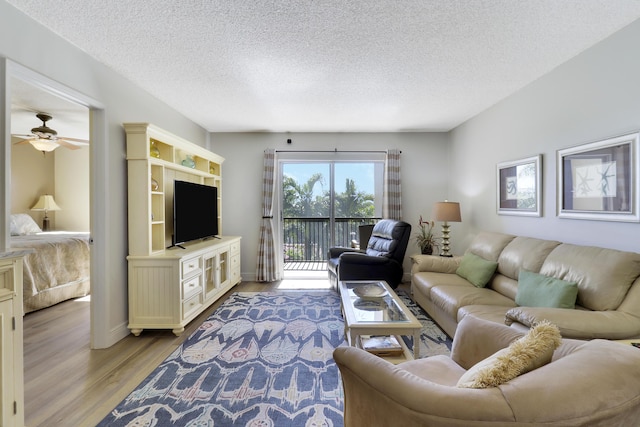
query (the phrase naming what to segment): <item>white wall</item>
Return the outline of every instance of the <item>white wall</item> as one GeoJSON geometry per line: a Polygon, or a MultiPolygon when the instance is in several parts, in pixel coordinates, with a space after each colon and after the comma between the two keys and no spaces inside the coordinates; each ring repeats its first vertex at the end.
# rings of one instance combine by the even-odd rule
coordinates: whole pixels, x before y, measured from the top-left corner
{"type": "Polygon", "coordinates": [[[55,200],[62,210],[55,212],[55,230],[74,231],[90,231],[90,150],[88,146],[73,150],[61,147],[55,150],[55,200]]]}
{"type": "MultiPolygon", "coordinates": [[[[447,190],[448,175],[447,134],[441,133],[377,133],[373,134],[353,133],[276,133],[270,134],[248,133],[213,133],[209,149],[226,158],[223,165],[222,216],[224,235],[242,235],[242,252],[241,267],[243,280],[255,280],[255,275],[261,214],[261,191],[263,152],[267,147],[280,150],[383,150],[396,147],[402,151],[401,157],[403,202],[403,219],[416,228],[419,216],[430,217],[433,204],[448,197],[447,190]],[[285,143],[290,137],[292,144],[285,143]]],[[[410,273],[410,255],[420,252],[412,240],[405,259],[405,273],[410,273]]],[[[456,226],[452,225],[453,233],[456,226]]]]}
{"type": "Polygon", "coordinates": [[[640,20],[629,26],[574,58],[500,103],[452,131],[452,160],[450,177],[454,196],[461,200],[464,233],[453,232],[453,249],[460,253],[477,230],[490,230],[581,244],[593,245],[640,252],[640,224],[564,219],[556,218],[556,150],[618,135],[640,129],[640,56],[638,52],[640,37],[640,20]],[[543,154],[543,216],[539,218],[496,215],[496,163],[527,157],[539,153],[543,154]]]}
{"type": "MultiPolygon", "coordinates": [[[[109,346],[127,333],[127,225],[125,137],[122,122],[150,122],[204,147],[209,136],[206,131],[174,110],[123,78],[26,16],[5,2],[0,0],[0,55],[39,73],[95,100],[104,107],[106,119],[106,157],[98,159],[104,164],[99,168],[91,167],[94,178],[106,187],[104,194],[97,194],[106,208],[94,221],[99,222],[107,235],[93,237],[107,239],[96,244],[106,244],[106,250],[99,262],[103,264],[101,270],[105,272],[99,285],[106,296],[105,300],[93,303],[102,305],[106,318],[96,322],[98,346],[109,346]]],[[[8,201],[0,200],[3,210],[8,201]]],[[[98,285],[92,281],[92,287],[98,285]]]]}

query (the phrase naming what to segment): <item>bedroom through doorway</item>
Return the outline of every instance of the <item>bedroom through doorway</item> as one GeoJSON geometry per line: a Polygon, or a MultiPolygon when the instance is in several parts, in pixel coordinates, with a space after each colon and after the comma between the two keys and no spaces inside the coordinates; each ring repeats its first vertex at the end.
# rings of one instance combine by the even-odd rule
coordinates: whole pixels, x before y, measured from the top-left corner
{"type": "MultiPolygon", "coordinates": [[[[90,108],[73,102],[19,78],[11,77],[11,187],[10,214],[11,248],[27,247],[35,250],[24,259],[24,299],[25,321],[33,314],[65,301],[72,301],[83,313],[85,324],[90,324],[90,282],[91,272],[90,253],[91,209],[90,186],[90,108]],[[38,141],[55,134],[49,141],[38,141]]],[[[29,365],[30,337],[25,332],[25,371],[29,365]]],[[[91,347],[87,340],[80,345],[91,347]]]]}

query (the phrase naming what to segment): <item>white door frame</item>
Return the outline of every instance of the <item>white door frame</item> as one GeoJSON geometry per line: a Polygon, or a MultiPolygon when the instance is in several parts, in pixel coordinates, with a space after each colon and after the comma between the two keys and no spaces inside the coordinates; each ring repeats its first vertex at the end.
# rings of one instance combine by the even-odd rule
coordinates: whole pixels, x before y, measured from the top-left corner
{"type": "Polygon", "coordinates": [[[0,58],[3,63],[2,69],[4,84],[4,88],[0,88],[0,96],[5,98],[0,110],[5,110],[0,121],[0,130],[4,136],[4,174],[1,179],[4,180],[3,192],[0,196],[0,200],[4,200],[4,208],[0,218],[3,223],[3,250],[10,246],[10,237],[8,230],[11,194],[10,184],[11,178],[11,148],[10,125],[11,78],[16,78],[42,90],[74,103],[84,106],[89,109],[90,125],[90,233],[91,248],[90,255],[90,284],[91,300],[90,312],[91,348],[103,348],[109,346],[108,315],[108,299],[106,283],[106,268],[108,255],[106,237],[108,233],[105,213],[107,209],[107,197],[109,193],[107,140],[106,131],[106,115],[102,103],[75,90],[8,59],[0,58]]]}

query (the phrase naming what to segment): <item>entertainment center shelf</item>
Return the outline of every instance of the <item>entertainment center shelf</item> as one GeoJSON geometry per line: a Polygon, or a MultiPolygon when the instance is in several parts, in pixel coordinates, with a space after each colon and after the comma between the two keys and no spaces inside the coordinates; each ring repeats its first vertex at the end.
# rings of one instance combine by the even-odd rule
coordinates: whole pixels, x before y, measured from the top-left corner
{"type": "MultiPolygon", "coordinates": [[[[208,187],[216,187],[217,197],[194,199],[196,206],[205,206],[207,201],[215,199],[210,205],[217,213],[211,213],[211,221],[216,221],[218,233],[222,234],[221,202],[222,186],[222,165],[224,158],[201,147],[148,123],[124,123],[127,139],[129,253],[128,259],[129,328],[134,335],[139,335],[143,329],[172,329],[177,336],[183,332],[184,326],[240,281],[240,237],[224,236],[173,246],[174,226],[174,182],[181,181],[199,185],[209,193],[208,187]]],[[[203,209],[201,215],[206,220],[202,224],[207,225],[208,210],[203,209]]]]}
{"type": "MultiPolygon", "coordinates": [[[[129,215],[129,230],[135,230],[134,238],[129,237],[129,254],[134,255],[148,255],[162,252],[172,245],[173,227],[173,181],[178,180],[218,187],[218,213],[221,213],[221,189],[222,185],[221,168],[224,158],[203,148],[148,123],[124,123],[127,136],[128,187],[129,215]]],[[[218,229],[222,231],[222,219],[220,214],[217,219],[218,229]]]]}

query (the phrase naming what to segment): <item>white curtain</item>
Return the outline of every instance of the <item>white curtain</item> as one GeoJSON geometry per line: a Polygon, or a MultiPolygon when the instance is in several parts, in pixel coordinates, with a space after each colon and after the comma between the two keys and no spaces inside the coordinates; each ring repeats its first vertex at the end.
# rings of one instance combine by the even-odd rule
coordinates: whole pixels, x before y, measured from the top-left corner
{"type": "Polygon", "coordinates": [[[384,218],[399,220],[403,219],[402,218],[401,181],[400,168],[400,157],[401,151],[398,149],[388,149],[387,154],[385,172],[384,201],[383,208],[383,214],[384,218]]]}
{"type": "Polygon", "coordinates": [[[260,236],[257,261],[256,280],[260,282],[270,282],[280,280],[280,272],[277,266],[274,237],[273,212],[275,180],[275,149],[267,149],[264,153],[263,176],[262,207],[262,217],[260,229],[260,236]]]}

